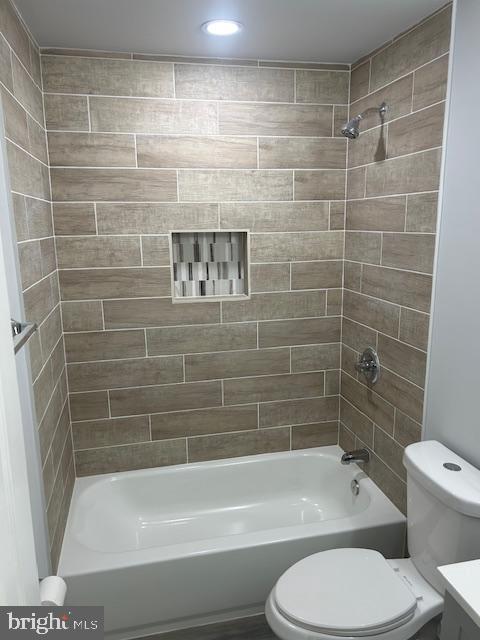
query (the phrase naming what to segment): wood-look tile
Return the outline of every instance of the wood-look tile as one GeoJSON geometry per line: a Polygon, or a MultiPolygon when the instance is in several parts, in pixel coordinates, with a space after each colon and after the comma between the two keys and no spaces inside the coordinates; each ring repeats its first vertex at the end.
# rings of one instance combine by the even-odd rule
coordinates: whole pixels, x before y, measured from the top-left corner
{"type": "Polygon", "coordinates": [[[183,168],[187,169],[196,168],[219,169],[248,169],[257,168],[257,142],[256,138],[225,136],[214,136],[210,137],[202,136],[154,136],[138,135],[137,140],[138,166],[153,168],[183,168]]]}
{"type": "Polygon", "coordinates": [[[348,167],[352,168],[373,163],[380,162],[387,158],[387,136],[389,140],[386,124],[369,130],[361,131],[355,144],[350,145],[348,156],[348,167]]]}
{"type": "Polygon", "coordinates": [[[332,106],[327,106],[290,104],[292,105],[274,104],[265,104],[219,103],[219,134],[298,136],[330,136],[332,129],[332,106]]]}
{"type": "Polygon", "coordinates": [[[39,266],[41,262],[41,251],[39,241],[23,243],[18,246],[18,255],[19,261],[21,282],[22,290],[24,290],[32,285],[41,278],[41,269],[39,272],[39,266]]]}
{"type": "Polygon", "coordinates": [[[36,158],[45,164],[49,163],[46,134],[43,124],[40,124],[31,117],[27,117],[30,154],[31,153],[36,158]]]}
{"type": "Polygon", "coordinates": [[[7,141],[7,154],[10,178],[11,189],[21,194],[45,200],[50,200],[50,193],[49,174],[48,167],[28,154],[20,148],[7,141]]]}
{"type": "Polygon", "coordinates": [[[53,217],[55,232],[55,236],[90,235],[96,235],[96,225],[94,203],[53,203],[53,217]]]}
{"type": "MultiPolygon", "coordinates": [[[[42,353],[50,355],[59,341],[62,337],[62,322],[60,310],[60,306],[58,304],[57,306],[41,325],[38,330],[40,334],[40,339],[42,347],[42,353]]],[[[58,379],[54,376],[54,383],[58,379]]]]}
{"type": "Polygon", "coordinates": [[[109,417],[109,408],[107,391],[99,392],[75,393],[69,395],[71,417],[72,421],[79,420],[91,420],[109,417]]]}
{"type": "Polygon", "coordinates": [[[56,303],[54,296],[54,288],[55,284],[52,277],[40,281],[23,293],[25,309],[25,315],[30,321],[35,322],[39,325],[53,309],[56,303]]]}
{"type": "Polygon", "coordinates": [[[44,56],[43,61],[43,74],[44,92],[49,93],[83,94],[98,95],[173,98],[174,94],[172,65],[154,62],[91,58],[67,56],[44,56]]]}
{"type": "Polygon", "coordinates": [[[286,318],[317,317],[325,314],[325,291],[320,291],[296,292],[253,294],[250,300],[244,301],[229,301],[222,303],[223,313],[222,317],[224,322],[256,321],[286,318]]]}
{"type": "Polygon", "coordinates": [[[342,170],[334,170],[295,170],[295,200],[343,200],[345,197],[345,188],[346,172],[342,170]]]}
{"type": "Polygon", "coordinates": [[[259,167],[267,169],[275,168],[286,169],[344,169],[346,165],[346,140],[338,138],[270,138],[259,138],[259,167]]]}
{"type": "Polygon", "coordinates": [[[382,234],[373,232],[361,232],[347,231],[345,235],[345,259],[353,261],[362,262],[373,264],[380,264],[382,249],[382,234]]]}
{"type": "Polygon", "coordinates": [[[346,209],[346,229],[351,230],[374,231],[404,231],[405,225],[406,196],[393,196],[386,198],[377,198],[361,200],[355,200],[347,202],[346,209]]]}
{"type": "Polygon", "coordinates": [[[372,453],[370,463],[365,467],[365,471],[395,505],[402,513],[406,515],[407,503],[407,486],[377,455],[372,453]]]}
{"type": "Polygon", "coordinates": [[[434,61],[415,71],[414,80],[413,109],[418,110],[445,99],[447,90],[448,72],[448,54],[434,61]]]}
{"type": "Polygon", "coordinates": [[[404,413],[418,422],[421,422],[423,417],[423,402],[424,394],[423,389],[413,384],[387,369],[383,369],[382,374],[375,386],[376,393],[388,402],[404,413]]]}
{"type": "Polygon", "coordinates": [[[225,171],[217,170],[180,170],[178,176],[179,200],[185,202],[240,201],[293,200],[292,172],[287,170],[246,170],[242,171],[236,170],[225,171]]]}
{"type": "Polygon", "coordinates": [[[441,150],[435,149],[403,157],[393,158],[367,167],[367,196],[377,196],[406,193],[433,191],[438,189],[440,172],[441,150]]]}
{"type": "Polygon", "coordinates": [[[45,238],[53,235],[51,206],[49,202],[46,202],[32,198],[27,197],[25,200],[26,213],[28,228],[28,235],[30,239],[39,238],[45,238]]]}
{"type": "Polygon", "coordinates": [[[339,316],[342,314],[342,310],[343,294],[342,289],[329,289],[327,292],[327,316],[339,316]]]}
{"type": "Polygon", "coordinates": [[[376,332],[372,329],[356,322],[346,317],[342,317],[342,343],[350,347],[358,352],[362,352],[366,346],[370,346],[375,347],[376,343],[376,332]]]}
{"type": "Polygon", "coordinates": [[[357,262],[352,262],[345,260],[344,263],[344,267],[343,284],[344,288],[352,291],[361,292],[361,284],[362,264],[357,262]]]}
{"type": "Polygon", "coordinates": [[[67,362],[87,362],[92,361],[144,357],[146,354],[145,345],[144,332],[140,330],[134,330],[130,331],[107,331],[65,334],[65,353],[67,362]]]}
{"type": "Polygon", "coordinates": [[[409,309],[402,308],[400,319],[400,331],[399,336],[402,341],[426,351],[428,346],[429,320],[429,315],[425,313],[422,313],[409,309]]]}
{"type": "Polygon", "coordinates": [[[411,112],[412,106],[413,78],[413,73],[385,86],[381,90],[375,91],[360,99],[352,103],[350,108],[352,116],[363,112],[369,109],[369,111],[362,120],[362,131],[365,131],[372,127],[380,125],[381,121],[379,114],[376,110],[384,100],[388,105],[388,110],[384,116],[384,121],[387,122],[407,114],[411,112]]]}
{"type": "Polygon", "coordinates": [[[97,420],[93,421],[77,422],[72,424],[72,433],[74,450],[90,449],[95,449],[99,447],[136,443],[150,440],[150,433],[149,420],[148,416],[138,416],[134,417],[97,420]]]}
{"type": "Polygon", "coordinates": [[[432,274],[435,248],[435,238],[433,235],[406,233],[383,233],[382,258],[382,265],[403,269],[423,272],[432,274]]]}
{"type": "Polygon", "coordinates": [[[177,99],[225,100],[263,102],[294,102],[294,71],[287,69],[254,68],[225,66],[176,64],[175,69],[175,94],[177,99]]]}
{"type": "Polygon", "coordinates": [[[170,231],[206,229],[216,228],[218,224],[218,204],[196,204],[174,203],[145,204],[131,203],[126,204],[102,203],[97,203],[97,218],[99,234],[164,234],[170,231]]]}
{"type": "Polygon", "coordinates": [[[64,201],[176,201],[177,195],[176,172],[167,170],[129,169],[52,168],[51,173],[53,200],[64,201]]]}
{"type": "Polygon", "coordinates": [[[5,131],[5,136],[10,140],[24,149],[28,151],[30,147],[27,120],[27,114],[20,104],[6,91],[2,89],[1,93],[5,131]]]}
{"type": "MultiPolygon", "coordinates": [[[[160,358],[134,358],[130,360],[121,359],[110,362],[92,362],[77,364],[69,364],[67,367],[70,392],[89,391],[119,388],[135,387],[159,384],[169,384],[183,382],[183,360],[181,356],[160,358]]],[[[128,358],[128,349],[125,354],[128,358]]]]}
{"type": "Polygon", "coordinates": [[[57,237],[56,242],[58,269],[110,267],[117,267],[140,266],[142,261],[139,238],[116,236],[99,236],[95,237],[57,237]]]}
{"type": "Polygon", "coordinates": [[[252,232],[323,231],[329,230],[329,202],[261,202],[259,203],[223,203],[219,204],[220,218],[220,226],[225,229],[247,228],[252,232]]]}
{"type": "Polygon", "coordinates": [[[185,355],[185,380],[188,382],[213,379],[237,378],[244,377],[290,373],[290,350],[287,348],[281,349],[254,349],[247,351],[238,351],[189,355],[185,355]]]}
{"type": "Polygon", "coordinates": [[[211,382],[204,382],[144,387],[110,391],[110,402],[112,416],[140,415],[154,413],[220,406],[222,402],[221,385],[220,380],[211,382]]]}
{"type": "Polygon", "coordinates": [[[188,439],[188,457],[190,462],[196,462],[260,454],[290,450],[290,430],[286,427],[276,429],[266,429],[192,437],[188,439]]]}
{"type": "Polygon", "coordinates": [[[296,103],[303,103],[332,104],[344,104],[348,103],[349,77],[348,73],[325,70],[298,70],[296,73],[296,103]]]}
{"type": "Polygon", "coordinates": [[[348,121],[348,117],[349,111],[348,105],[334,105],[334,124],[333,135],[336,137],[343,137],[342,130],[343,125],[348,121]]]}
{"type": "Polygon", "coordinates": [[[286,234],[252,234],[251,239],[251,262],[275,262],[342,259],[343,255],[343,232],[338,231],[326,232],[294,232],[286,234]]]}
{"type": "Polygon", "coordinates": [[[251,264],[250,271],[250,288],[253,293],[264,292],[286,291],[290,289],[290,265],[287,263],[279,263],[275,264],[251,264]]]}
{"type": "Polygon", "coordinates": [[[368,387],[355,380],[345,373],[342,373],[341,384],[341,393],[343,397],[360,411],[389,433],[393,433],[394,415],[394,406],[387,402],[374,391],[368,387]]]}
{"type": "Polygon", "coordinates": [[[407,345],[400,341],[379,334],[378,339],[377,351],[381,362],[383,363],[385,367],[419,386],[424,387],[426,370],[426,353],[407,345]]]}
{"type": "Polygon", "coordinates": [[[451,23],[451,5],[395,41],[371,59],[371,89],[376,89],[440,56],[448,51],[450,39],[451,23]]]}
{"type": "MultiPolygon", "coordinates": [[[[346,290],[344,297],[344,315],[351,320],[362,324],[366,324],[370,327],[374,329],[395,337],[398,335],[400,312],[398,307],[383,300],[371,298],[361,294],[346,290]]],[[[379,298],[383,296],[375,296],[379,298]]]]}
{"type": "Polygon", "coordinates": [[[360,167],[353,169],[349,169],[347,172],[347,179],[346,190],[347,200],[357,198],[364,198],[366,190],[366,167],[360,167]]]}
{"type": "Polygon", "coordinates": [[[0,40],[0,82],[11,91],[13,90],[13,83],[11,61],[10,49],[7,43],[3,37],[0,40]]]}
{"type": "Polygon", "coordinates": [[[51,94],[44,94],[44,98],[46,129],[51,130],[76,131],[89,131],[88,105],[88,101],[86,96],[63,95],[51,94]]]}
{"type": "Polygon", "coordinates": [[[294,345],[306,345],[337,342],[340,340],[340,318],[324,317],[326,318],[317,318],[294,320],[286,320],[271,322],[261,322],[259,325],[259,347],[268,347],[294,345]]]}
{"type": "Polygon", "coordinates": [[[37,122],[43,123],[44,119],[42,90],[33,82],[30,76],[14,54],[12,60],[13,86],[13,91],[16,98],[37,122]]]}
{"type": "Polygon", "coordinates": [[[105,329],[114,329],[144,327],[157,327],[186,324],[190,325],[207,324],[220,322],[220,303],[197,303],[189,305],[172,304],[171,299],[153,299],[133,299],[104,301],[105,329]]]}
{"type": "Polygon", "coordinates": [[[169,266],[170,262],[170,256],[168,236],[164,235],[162,236],[147,236],[141,238],[143,265],[146,266],[169,266]]]}
{"type": "Polygon", "coordinates": [[[338,441],[338,421],[332,421],[323,423],[292,426],[292,448],[293,450],[332,445],[336,445],[338,441]]]}
{"type": "Polygon", "coordinates": [[[370,419],[362,413],[352,404],[342,397],[340,401],[340,420],[345,426],[369,447],[373,447],[374,425],[370,419]]]}
{"type": "Polygon", "coordinates": [[[16,54],[20,59],[25,67],[30,71],[30,53],[29,38],[26,30],[22,23],[16,10],[11,2],[4,0],[0,4],[0,22],[5,37],[16,54]]]}
{"type": "Polygon", "coordinates": [[[324,391],[324,373],[320,372],[313,373],[289,374],[224,380],[224,405],[230,405],[291,399],[321,396],[324,391]]]}
{"type": "Polygon", "coordinates": [[[334,397],[320,397],[313,398],[264,403],[259,406],[260,428],[287,425],[296,425],[332,421],[338,419],[338,398],[334,397]]]}
{"type": "Polygon", "coordinates": [[[91,97],[90,102],[90,110],[92,131],[162,134],[177,134],[208,135],[217,133],[217,108],[214,102],[171,100],[161,100],[125,98],[91,97]]]}
{"type": "Polygon", "coordinates": [[[101,299],[130,298],[137,296],[143,297],[168,296],[171,288],[169,268],[144,268],[86,269],[64,270],[59,272],[60,283],[62,300],[101,299]]]}
{"type": "Polygon", "coordinates": [[[389,124],[388,129],[388,156],[392,157],[404,155],[442,146],[443,132],[444,112],[445,110],[444,103],[441,103],[401,118],[389,124]]]}
{"type": "Polygon", "coordinates": [[[63,327],[65,332],[89,331],[97,331],[103,329],[102,305],[101,301],[80,301],[76,302],[62,302],[62,313],[63,327]]]}
{"type": "Polygon", "coordinates": [[[345,230],[345,202],[330,202],[330,230],[345,230]]]}
{"type": "Polygon", "coordinates": [[[401,446],[405,447],[421,440],[422,438],[422,426],[401,412],[397,410],[395,418],[395,429],[394,433],[395,439],[401,446]]]}
{"type": "Polygon", "coordinates": [[[332,369],[338,369],[340,361],[340,346],[337,342],[330,344],[322,344],[296,347],[292,347],[291,354],[292,372],[302,372],[323,370],[332,369]]]}
{"type": "Polygon", "coordinates": [[[403,460],[404,448],[391,437],[386,434],[383,430],[376,427],[375,431],[374,450],[378,457],[386,464],[400,477],[406,482],[406,470],[403,464],[403,460]]]}
{"type": "Polygon", "coordinates": [[[179,440],[160,441],[109,447],[79,451],[75,452],[75,469],[78,477],[100,474],[180,464],[186,463],[186,452],[185,443],[183,439],[179,440]]]}
{"type": "Polygon", "coordinates": [[[127,135],[68,132],[49,132],[48,137],[50,165],[64,167],[136,167],[135,139],[133,135],[127,135]]]}
{"type": "Polygon", "coordinates": [[[256,404],[227,407],[221,407],[209,409],[202,409],[187,411],[180,411],[172,413],[155,414],[151,416],[152,439],[156,440],[219,433],[256,429],[258,425],[257,406],[256,404]]]}
{"type": "Polygon", "coordinates": [[[304,262],[296,262],[292,263],[292,273],[291,284],[293,290],[304,289],[312,289],[337,288],[342,287],[342,263],[339,259],[334,261],[304,262]]]}
{"type": "Polygon", "coordinates": [[[366,294],[374,297],[418,310],[428,312],[430,308],[431,300],[432,276],[400,270],[374,266],[364,265],[362,277],[362,292],[366,294]]]}
{"type": "Polygon", "coordinates": [[[351,71],[350,97],[350,101],[353,102],[367,95],[369,91],[370,63],[368,59],[366,62],[358,66],[351,71]]]}
{"type": "Polygon", "coordinates": [[[438,191],[433,193],[417,194],[410,194],[407,198],[407,206],[406,231],[410,232],[429,233],[435,233],[437,222],[438,196],[438,191]]]}
{"type": "Polygon", "coordinates": [[[255,349],[257,345],[257,329],[256,322],[250,323],[228,324],[220,324],[192,326],[167,327],[155,329],[146,329],[148,355],[183,354],[248,349],[255,349]]]}

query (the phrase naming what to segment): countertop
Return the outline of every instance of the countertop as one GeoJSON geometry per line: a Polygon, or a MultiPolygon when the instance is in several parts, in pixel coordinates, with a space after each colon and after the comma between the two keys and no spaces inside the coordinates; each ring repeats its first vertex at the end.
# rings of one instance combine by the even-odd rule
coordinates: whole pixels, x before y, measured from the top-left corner
{"type": "Polygon", "coordinates": [[[457,602],[480,628],[480,559],[477,560],[447,565],[438,568],[443,577],[446,585],[446,589],[457,602]]]}

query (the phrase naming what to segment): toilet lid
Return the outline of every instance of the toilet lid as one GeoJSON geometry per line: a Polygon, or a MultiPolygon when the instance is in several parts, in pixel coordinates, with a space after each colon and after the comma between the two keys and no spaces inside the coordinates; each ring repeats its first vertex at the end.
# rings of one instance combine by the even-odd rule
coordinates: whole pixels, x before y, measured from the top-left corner
{"type": "Polygon", "coordinates": [[[360,636],[397,628],[412,618],[417,605],[416,597],[381,554],[373,550],[344,548],[318,553],[301,560],[286,571],[276,584],[274,595],[276,604],[280,612],[294,624],[315,631],[337,636],[360,636]]]}

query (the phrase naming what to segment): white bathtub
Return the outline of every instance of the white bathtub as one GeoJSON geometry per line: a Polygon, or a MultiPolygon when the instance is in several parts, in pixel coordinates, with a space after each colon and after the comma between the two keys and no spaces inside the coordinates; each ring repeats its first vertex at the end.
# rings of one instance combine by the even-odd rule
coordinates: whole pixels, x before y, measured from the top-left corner
{"type": "Polygon", "coordinates": [[[335,445],[321,448],[82,478],[76,481],[58,571],[68,582],[68,603],[77,605],[104,604],[107,638],[128,638],[260,613],[275,581],[294,562],[314,552],[340,546],[359,546],[377,549],[389,557],[402,557],[406,519],[375,485],[355,466],[340,465],[341,449],[335,445]],[[350,485],[354,477],[360,482],[360,494],[354,497],[350,485]]]}

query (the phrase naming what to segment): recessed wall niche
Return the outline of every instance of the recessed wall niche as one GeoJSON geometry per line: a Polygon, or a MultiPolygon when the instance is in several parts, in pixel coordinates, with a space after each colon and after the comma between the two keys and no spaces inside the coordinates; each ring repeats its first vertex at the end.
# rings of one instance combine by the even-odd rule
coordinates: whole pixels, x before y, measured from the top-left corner
{"type": "Polygon", "coordinates": [[[242,230],[223,231],[192,231],[170,232],[170,247],[172,282],[172,302],[185,302],[217,300],[221,298],[236,299],[245,299],[249,297],[249,231],[242,230]]]}

